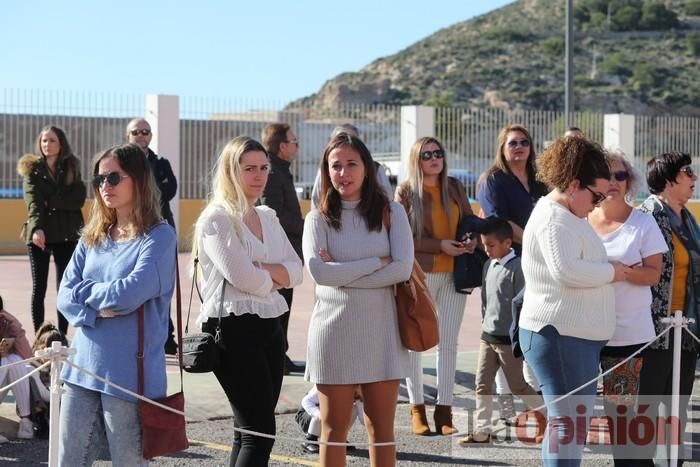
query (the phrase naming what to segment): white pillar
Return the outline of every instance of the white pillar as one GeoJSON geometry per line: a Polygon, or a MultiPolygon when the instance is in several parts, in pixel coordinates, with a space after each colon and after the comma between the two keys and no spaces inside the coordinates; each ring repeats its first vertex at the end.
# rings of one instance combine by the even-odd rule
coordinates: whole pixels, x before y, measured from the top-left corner
{"type": "Polygon", "coordinates": [[[624,114],[604,114],[604,148],[611,150],[620,150],[626,154],[630,160],[634,160],[635,156],[635,140],[634,136],[635,124],[635,116],[624,114]]]}
{"type": "Polygon", "coordinates": [[[410,153],[410,149],[414,142],[419,138],[427,136],[434,136],[435,130],[435,125],[434,108],[426,106],[401,106],[401,128],[400,151],[401,163],[398,176],[399,184],[406,179],[410,153]]]}
{"type": "Polygon", "coordinates": [[[170,205],[178,232],[182,230],[179,225],[179,200],[182,183],[180,171],[180,135],[179,96],[157,95],[147,95],[145,102],[145,118],[151,126],[153,137],[149,147],[159,156],[168,159],[178,183],[178,189],[174,198],[170,201],[170,205]]]}

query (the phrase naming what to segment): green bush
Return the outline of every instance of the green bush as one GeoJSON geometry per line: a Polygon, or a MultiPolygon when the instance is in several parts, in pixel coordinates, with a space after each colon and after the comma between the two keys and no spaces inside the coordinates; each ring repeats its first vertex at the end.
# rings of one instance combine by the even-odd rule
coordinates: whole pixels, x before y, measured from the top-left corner
{"type": "Polygon", "coordinates": [[[565,38],[558,36],[553,36],[544,39],[540,41],[540,45],[546,54],[555,57],[560,57],[564,56],[565,50],[565,38]]]}
{"type": "Polygon", "coordinates": [[[618,10],[613,14],[611,19],[615,30],[624,31],[635,30],[638,26],[642,16],[641,10],[630,6],[624,6],[618,10]]]}
{"type": "Polygon", "coordinates": [[[631,66],[626,55],[622,52],[617,52],[610,55],[601,63],[599,68],[604,74],[615,75],[623,77],[629,77],[632,73],[631,66]]]}
{"type": "Polygon", "coordinates": [[[646,91],[658,85],[661,79],[660,73],[653,67],[649,63],[639,62],[634,65],[634,66],[630,82],[630,84],[634,90],[641,91],[646,91]]]}
{"type": "Polygon", "coordinates": [[[687,37],[688,51],[694,56],[700,56],[700,31],[694,31],[696,32],[689,33],[687,37]]]}
{"type": "Polygon", "coordinates": [[[676,13],[668,9],[661,3],[649,1],[643,4],[642,10],[642,14],[639,27],[644,30],[665,30],[673,28],[679,25],[678,19],[676,13]]]}
{"type": "Polygon", "coordinates": [[[692,16],[700,16],[700,0],[688,0],[685,10],[686,14],[692,16]]]}
{"type": "Polygon", "coordinates": [[[495,28],[485,32],[482,36],[483,38],[499,42],[524,42],[528,40],[531,36],[531,34],[526,32],[520,32],[507,28],[495,28]]]}

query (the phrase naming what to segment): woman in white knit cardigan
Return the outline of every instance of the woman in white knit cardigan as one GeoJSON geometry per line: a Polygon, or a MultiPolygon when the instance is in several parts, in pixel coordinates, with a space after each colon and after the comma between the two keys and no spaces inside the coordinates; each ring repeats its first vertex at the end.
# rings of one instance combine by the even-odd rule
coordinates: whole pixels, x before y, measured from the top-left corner
{"type": "Polygon", "coordinates": [[[615,325],[614,293],[611,283],[623,279],[629,268],[621,264],[608,262],[604,246],[585,218],[607,195],[610,173],[604,152],[599,146],[583,138],[564,137],[557,140],[545,150],[538,160],[538,177],[553,189],[550,194],[540,199],[533,211],[524,231],[522,264],[526,287],[520,322],[520,343],[525,359],[534,371],[548,406],[549,421],[542,450],[544,464],[548,466],[579,466],[596,388],[595,381],[570,397],[555,404],[550,402],[597,377],[600,351],[613,332],[615,325]]]}

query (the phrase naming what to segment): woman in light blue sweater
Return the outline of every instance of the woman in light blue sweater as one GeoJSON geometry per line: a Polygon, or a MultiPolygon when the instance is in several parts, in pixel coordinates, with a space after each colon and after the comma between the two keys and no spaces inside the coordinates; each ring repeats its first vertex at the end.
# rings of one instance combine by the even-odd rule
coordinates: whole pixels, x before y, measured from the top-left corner
{"type": "MultiPolygon", "coordinates": [[[[147,160],[138,146],[129,144],[110,148],[98,155],[94,164],[92,183],[95,197],[90,218],[63,277],[58,294],[58,305],[76,332],[71,346],[78,351],[69,361],[131,391],[137,392],[137,310],[144,305],[144,392],[146,397],[156,399],[164,397],[166,390],[164,345],[168,332],[169,304],[173,293],[176,252],[176,238],[173,228],[163,221],[160,214],[159,194],[147,160]]],[[[136,399],[117,389],[101,382],[76,368],[66,365],[62,373],[65,384],[60,421],[59,465],[91,465],[99,452],[105,436],[114,466],[140,466],[149,464],[142,456],[142,438],[139,407],[136,399]]]]}

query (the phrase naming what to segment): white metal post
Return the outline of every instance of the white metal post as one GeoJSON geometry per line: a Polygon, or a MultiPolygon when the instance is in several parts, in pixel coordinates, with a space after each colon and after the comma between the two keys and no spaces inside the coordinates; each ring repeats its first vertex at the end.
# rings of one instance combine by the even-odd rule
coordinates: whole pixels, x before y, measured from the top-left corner
{"type": "Polygon", "coordinates": [[[674,315],[673,322],[674,329],[673,330],[674,343],[673,350],[673,369],[671,419],[674,425],[678,420],[678,440],[673,437],[674,428],[673,424],[671,430],[669,464],[670,467],[674,467],[678,465],[679,451],[679,446],[682,446],[683,440],[683,433],[681,432],[680,415],[680,383],[681,361],[681,355],[682,327],[684,319],[681,310],[676,310],[674,315]]]}
{"type": "Polygon", "coordinates": [[[60,431],[59,418],[61,394],[63,393],[60,376],[62,365],[62,361],[66,356],[77,353],[75,349],[70,349],[62,346],[61,342],[53,342],[51,349],[46,349],[36,352],[36,356],[41,357],[47,357],[51,359],[50,382],[50,422],[48,463],[49,467],[59,467],[59,449],[60,431]]]}

